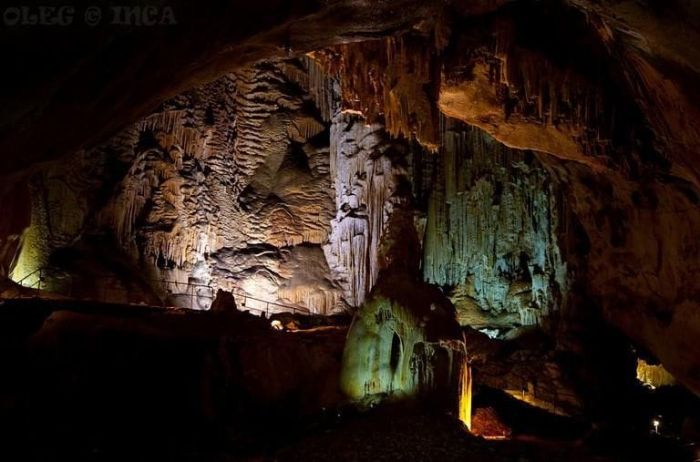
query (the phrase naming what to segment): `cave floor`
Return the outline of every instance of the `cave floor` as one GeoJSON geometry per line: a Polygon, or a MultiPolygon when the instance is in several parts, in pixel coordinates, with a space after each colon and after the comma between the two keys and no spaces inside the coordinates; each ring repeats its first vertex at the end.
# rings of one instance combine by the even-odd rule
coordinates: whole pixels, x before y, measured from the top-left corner
{"type": "Polygon", "coordinates": [[[523,436],[516,439],[500,441],[490,441],[470,435],[461,423],[449,415],[410,409],[391,409],[371,412],[351,418],[332,429],[302,438],[279,451],[271,457],[263,457],[257,460],[304,461],[362,461],[366,460],[395,461],[506,461],[529,462],[552,461],[652,461],[691,460],[683,449],[666,440],[644,438],[635,440],[620,438],[615,441],[605,438],[583,438],[576,440],[556,440],[539,438],[535,436],[523,436]]]}

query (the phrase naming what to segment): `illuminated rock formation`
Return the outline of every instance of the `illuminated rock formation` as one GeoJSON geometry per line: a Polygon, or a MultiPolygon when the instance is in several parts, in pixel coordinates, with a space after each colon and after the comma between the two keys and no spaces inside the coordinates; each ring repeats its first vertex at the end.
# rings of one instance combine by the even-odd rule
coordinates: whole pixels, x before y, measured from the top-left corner
{"type": "Polygon", "coordinates": [[[334,182],[337,214],[332,223],[332,232],[325,250],[327,259],[338,280],[342,281],[346,299],[351,306],[360,306],[376,282],[379,270],[379,250],[385,228],[394,205],[399,199],[395,194],[401,171],[393,162],[391,157],[396,155],[395,150],[382,126],[378,124],[367,125],[357,116],[339,113],[334,118],[331,128],[331,176],[334,182]]]}
{"type": "Polygon", "coordinates": [[[473,385],[472,370],[465,353],[465,359],[461,367],[458,392],[459,393],[458,402],[458,417],[470,431],[472,428],[472,416],[473,394],[473,385]]]}
{"type": "MultiPolygon", "coordinates": [[[[132,268],[139,268],[156,293],[168,303],[206,310],[218,288],[241,292],[263,300],[278,301],[326,314],[349,306],[358,307],[375,284],[380,267],[379,254],[385,227],[395,205],[408,198],[396,194],[398,184],[408,181],[403,163],[405,143],[392,140],[382,124],[367,125],[359,116],[338,112],[337,83],[311,59],[262,64],[226,76],[207,86],[197,88],[164,103],[159,110],[96,149],[75,154],[70,163],[46,168],[32,183],[32,223],[24,233],[12,278],[33,286],[32,273],[41,269],[80,281],[80,275],[50,260],[55,251],[79,245],[87,235],[107,233],[131,259],[132,268]]],[[[125,274],[113,274],[107,265],[92,264],[88,274],[97,268],[110,297],[127,300],[125,274]]]]}
{"type": "Polygon", "coordinates": [[[552,340],[538,329],[531,327],[514,339],[505,340],[489,338],[484,334],[468,328],[465,331],[465,343],[468,350],[475,386],[501,390],[516,399],[537,408],[559,415],[581,415],[587,403],[571,375],[571,371],[552,348],[552,340]]]}
{"type": "MultiPolygon", "coordinates": [[[[11,90],[0,124],[0,150],[3,154],[2,213],[11,218],[0,223],[0,276],[37,284],[36,269],[50,267],[45,289],[55,290],[77,276],[84,296],[115,288],[119,300],[148,303],[170,297],[168,304],[207,309],[216,289],[237,290],[323,314],[350,307],[391,313],[402,325],[413,325],[413,310],[382,288],[368,298],[388,267],[386,249],[407,224],[390,225],[397,210],[410,214],[426,205],[409,220],[419,227],[423,280],[443,288],[456,307],[460,323],[502,328],[547,324],[557,349],[579,350],[569,337],[592,328],[591,318],[601,318],[654,355],[681,383],[699,392],[700,346],[686,339],[697,337],[700,264],[699,109],[697,89],[700,57],[688,44],[697,42],[698,10],[687,2],[672,2],[659,13],[642,2],[572,0],[565,2],[314,2],[294,5],[267,20],[269,2],[256,3],[242,20],[228,7],[205,9],[174,0],[201,25],[186,22],[172,33],[153,29],[126,39],[109,31],[85,48],[48,27],[42,30],[40,59],[18,46],[5,68],[19,88],[26,55],[41,69],[26,80],[40,89],[11,90]],[[418,160],[413,138],[438,157],[418,160]],[[172,296],[183,286],[191,290],[195,283],[206,290],[172,296]],[[450,118],[481,129],[458,127],[450,118]],[[440,112],[449,120],[440,127],[440,112]]],[[[532,364],[512,373],[526,378],[524,386],[512,387],[513,376],[497,387],[573,405],[578,399],[554,390],[571,388],[555,360],[538,351],[524,362],[541,365],[547,380],[534,381],[532,364]]],[[[414,391],[417,383],[405,375],[381,379],[380,391],[395,379],[399,387],[414,391]]],[[[424,332],[407,329],[411,339],[424,343],[424,332]]]]}
{"type": "Polygon", "coordinates": [[[459,375],[463,349],[463,344],[458,341],[459,334],[452,307],[438,290],[405,276],[391,276],[381,280],[356,315],[348,335],[343,357],[343,366],[341,376],[341,389],[351,399],[361,401],[371,401],[384,398],[404,398],[434,392],[438,390],[456,390],[455,382],[459,375]],[[455,341],[453,345],[449,343],[450,338],[455,341]]]}
{"type": "Polygon", "coordinates": [[[653,389],[665,386],[674,385],[676,382],[673,376],[660,364],[650,364],[642,359],[637,359],[637,378],[639,382],[653,389]]]}
{"type": "MultiPolygon", "coordinates": [[[[159,110],[98,148],[76,154],[69,163],[47,169],[31,181],[32,211],[31,225],[23,234],[21,249],[12,269],[15,281],[47,265],[54,251],[73,246],[87,234],[111,234],[131,259],[133,267],[144,270],[145,279],[153,281],[153,289],[176,304],[205,310],[212,301],[217,287],[243,291],[255,297],[292,304],[323,314],[342,308],[340,290],[333,283],[320,245],[327,241],[334,208],[330,189],[328,143],[313,138],[328,128],[309,108],[310,94],[293,86],[287,76],[308,74],[302,62],[295,61],[247,68],[165,102],[159,110]]],[[[121,275],[104,274],[119,293],[121,275]]]]}
{"type": "Polygon", "coordinates": [[[385,39],[338,46],[320,57],[329,72],[337,74],[340,87],[340,94],[343,110],[362,114],[369,124],[382,119],[388,133],[395,137],[404,136],[407,140],[414,136],[418,141],[431,150],[435,150],[439,142],[437,109],[436,104],[440,80],[439,48],[446,44],[442,24],[438,23],[434,29],[424,34],[409,34],[385,39]]]}
{"type": "Polygon", "coordinates": [[[419,256],[419,239],[410,212],[404,208],[393,212],[380,256],[383,264],[378,281],[368,298],[356,313],[349,331],[343,356],[340,384],[342,390],[352,401],[372,402],[384,399],[399,399],[420,396],[436,399],[443,405],[458,409],[460,378],[466,358],[460,330],[455,318],[454,307],[439,289],[420,281],[418,272],[419,256]]]}
{"type": "Polygon", "coordinates": [[[561,199],[547,172],[531,153],[507,148],[479,130],[473,129],[448,119],[445,123],[442,152],[438,162],[436,181],[429,200],[424,250],[423,273],[426,281],[452,288],[449,294],[457,309],[460,322],[471,325],[527,325],[536,324],[563,303],[567,288],[566,266],[562,259],[557,240],[561,199]]]}

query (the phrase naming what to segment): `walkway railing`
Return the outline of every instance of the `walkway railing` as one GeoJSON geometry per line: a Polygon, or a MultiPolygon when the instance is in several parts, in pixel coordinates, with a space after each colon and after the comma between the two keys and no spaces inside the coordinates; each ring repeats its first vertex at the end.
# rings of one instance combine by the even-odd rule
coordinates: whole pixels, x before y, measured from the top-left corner
{"type": "MultiPolygon", "coordinates": [[[[68,275],[55,276],[47,268],[38,268],[15,283],[19,285],[14,292],[5,293],[4,297],[9,299],[26,298],[49,298],[53,294],[79,300],[152,306],[205,310],[210,307],[216,296],[216,289],[209,285],[160,279],[143,280],[145,290],[137,291],[136,297],[132,288],[122,286],[122,281],[111,275],[98,276],[94,279],[101,282],[89,288],[85,287],[81,290],[77,290],[75,277],[68,275]],[[34,292],[27,293],[26,288],[34,292]],[[111,280],[115,283],[104,283],[111,280]],[[161,296],[156,293],[162,291],[161,296]]],[[[272,314],[284,312],[306,315],[311,314],[310,310],[294,305],[258,298],[237,287],[232,291],[239,310],[245,310],[264,314],[268,317],[272,314]]],[[[91,281],[79,281],[86,287],[91,281]]]]}

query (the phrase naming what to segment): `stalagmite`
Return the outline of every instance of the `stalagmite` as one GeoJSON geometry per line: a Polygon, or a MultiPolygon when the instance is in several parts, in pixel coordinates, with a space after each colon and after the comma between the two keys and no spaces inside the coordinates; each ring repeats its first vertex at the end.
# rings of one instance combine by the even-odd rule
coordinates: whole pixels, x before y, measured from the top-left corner
{"type": "Polygon", "coordinates": [[[429,396],[436,393],[443,400],[447,398],[454,404],[454,377],[461,366],[454,359],[460,357],[465,346],[459,339],[459,328],[454,318],[454,310],[438,289],[416,281],[406,275],[395,272],[381,280],[369,298],[356,314],[346,342],[340,380],[341,390],[353,401],[368,403],[383,399],[399,399],[422,395],[429,396]]]}

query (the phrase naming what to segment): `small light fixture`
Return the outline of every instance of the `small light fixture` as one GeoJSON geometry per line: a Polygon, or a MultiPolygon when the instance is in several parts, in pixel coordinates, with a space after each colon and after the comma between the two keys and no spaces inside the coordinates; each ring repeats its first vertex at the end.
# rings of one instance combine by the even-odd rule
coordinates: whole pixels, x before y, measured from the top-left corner
{"type": "Polygon", "coordinates": [[[654,428],[654,433],[659,434],[660,434],[659,427],[660,429],[661,422],[659,418],[655,418],[652,420],[653,430],[654,428]]]}

